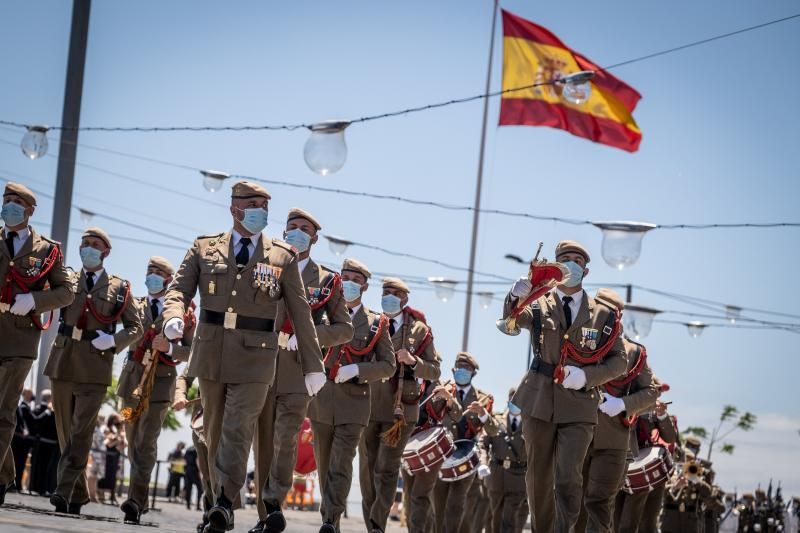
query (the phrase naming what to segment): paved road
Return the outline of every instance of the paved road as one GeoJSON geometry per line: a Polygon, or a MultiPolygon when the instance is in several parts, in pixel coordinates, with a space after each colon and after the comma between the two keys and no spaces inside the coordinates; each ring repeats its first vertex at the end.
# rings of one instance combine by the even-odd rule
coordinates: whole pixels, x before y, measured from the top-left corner
{"type": "MultiPolygon", "coordinates": [[[[144,515],[141,526],[126,525],[122,523],[120,511],[115,506],[99,504],[87,504],[82,510],[84,514],[79,517],[54,513],[48,499],[44,498],[13,493],[6,496],[5,504],[0,510],[0,532],[5,533],[62,532],[87,533],[133,533],[177,532],[194,533],[200,518],[200,512],[186,510],[184,505],[166,503],[159,503],[161,511],[152,511],[144,515]]],[[[289,523],[287,531],[293,533],[317,533],[320,525],[319,513],[313,512],[287,511],[287,519],[289,523]]],[[[256,523],[257,512],[253,508],[236,511],[236,525],[235,532],[245,533],[256,523]]],[[[354,518],[342,520],[341,529],[342,533],[364,533],[363,520],[354,518]]],[[[406,530],[390,524],[387,533],[399,533],[406,530]]]]}

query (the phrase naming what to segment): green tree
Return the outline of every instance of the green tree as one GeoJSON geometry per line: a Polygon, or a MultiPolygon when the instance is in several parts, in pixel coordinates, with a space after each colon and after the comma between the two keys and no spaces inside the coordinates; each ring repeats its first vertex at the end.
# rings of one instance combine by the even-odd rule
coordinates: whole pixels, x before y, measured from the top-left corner
{"type": "Polygon", "coordinates": [[[720,453],[732,454],[736,447],[731,443],[721,442],[736,430],[749,431],[753,429],[757,421],[757,416],[749,412],[740,413],[738,409],[732,405],[725,405],[720,416],[719,422],[713,429],[710,435],[706,428],[699,426],[689,426],[682,434],[683,438],[691,434],[707,444],[707,460],[710,461],[712,453],[716,446],[721,444],[720,453]]]}

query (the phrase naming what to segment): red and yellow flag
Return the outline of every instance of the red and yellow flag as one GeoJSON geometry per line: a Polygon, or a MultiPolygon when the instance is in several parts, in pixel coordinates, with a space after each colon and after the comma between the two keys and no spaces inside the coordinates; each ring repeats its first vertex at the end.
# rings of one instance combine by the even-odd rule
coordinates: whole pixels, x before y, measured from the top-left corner
{"type": "Polygon", "coordinates": [[[584,70],[594,71],[589,99],[581,104],[574,104],[561,98],[562,85],[545,85],[503,94],[501,102],[500,125],[549,126],[566,130],[574,135],[632,152],[637,151],[642,133],[631,115],[641,96],[637,91],[599,67],[585,57],[569,48],[547,29],[503,10],[504,52],[502,90],[508,90],[550,81],[584,70]]]}

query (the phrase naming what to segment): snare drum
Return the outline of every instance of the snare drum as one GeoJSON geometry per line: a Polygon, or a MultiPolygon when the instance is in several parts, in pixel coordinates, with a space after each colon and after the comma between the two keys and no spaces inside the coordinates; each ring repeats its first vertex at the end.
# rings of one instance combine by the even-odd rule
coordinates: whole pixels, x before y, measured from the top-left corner
{"type": "Polygon", "coordinates": [[[673,469],[674,463],[669,453],[665,448],[658,446],[641,448],[635,461],[629,464],[623,490],[631,495],[651,491],[668,480],[673,469]]]}
{"type": "Polygon", "coordinates": [[[455,450],[443,463],[439,473],[439,478],[445,482],[451,482],[463,479],[473,474],[479,464],[479,460],[476,443],[471,440],[459,440],[455,442],[455,450]]]}
{"type": "Polygon", "coordinates": [[[404,450],[402,457],[402,464],[406,471],[412,475],[417,472],[424,471],[428,472],[434,469],[444,461],[454,450],[453,441],[448,432],[443,427],[437,426],[416,433],[411,436],[404,450]]]}

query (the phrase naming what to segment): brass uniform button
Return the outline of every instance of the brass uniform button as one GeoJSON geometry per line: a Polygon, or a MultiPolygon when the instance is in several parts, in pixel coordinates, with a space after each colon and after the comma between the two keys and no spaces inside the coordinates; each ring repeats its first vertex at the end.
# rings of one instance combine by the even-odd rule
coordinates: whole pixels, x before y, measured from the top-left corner
{"type": "Polygon", "coordinates": [[[236,290],[232,290],[231,294],[232,296],[236,296],[237,295],[237,291],[236,290]]]}
{"type": "Polygon", "coordinates": [[[242,274],[237,274],[236,277],[237,280],[240,280],[242,276],[240,275],[242,274]]]}
{"type": "Polygon", "coordinates": [[[230,307],[226,310],[229,312],[233,312],[233,308],[231,307],[230,307]]]}

